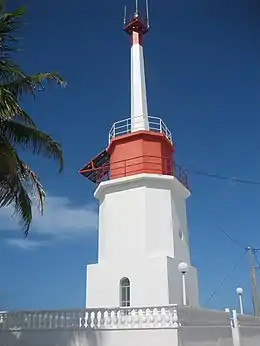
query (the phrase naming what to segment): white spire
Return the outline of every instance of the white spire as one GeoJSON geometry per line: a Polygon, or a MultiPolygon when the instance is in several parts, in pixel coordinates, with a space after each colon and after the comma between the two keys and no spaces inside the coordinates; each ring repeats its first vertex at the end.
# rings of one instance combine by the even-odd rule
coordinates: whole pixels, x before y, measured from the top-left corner
{"type": "Polygon", "coordinates": [[[147,102],[146,87],[145,74],[144,63],[143,48],[141,42],[142,36],[137,32],[133,31],[132,34],[131,60],[131,132],[142,130],[149,130],[148,115],[147,102]]]}

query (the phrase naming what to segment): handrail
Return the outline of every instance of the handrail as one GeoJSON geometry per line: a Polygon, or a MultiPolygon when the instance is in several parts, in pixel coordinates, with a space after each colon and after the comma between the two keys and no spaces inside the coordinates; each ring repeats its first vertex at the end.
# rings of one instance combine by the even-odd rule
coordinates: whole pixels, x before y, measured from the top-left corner
{"type": "MultiPolygon", "coordinates": [[[[107,174],[108,171],[113,173],[115,179],[117,171],[120,172],[120,177],[122,177],[122,168],[123,170],[123,176],[127,176],[129,172],[132,168],[134,171],[138,171],[138,166],[142,164],[151,164],[151,167],[149,167],[149,172],[152,174],[157,174],[157,169],[153,167],[158,166],[162,167],[162,175],[174,176],[178,180],[188,189],[188,182],[187,175],[183,169],[179,166],[173,162],[171,158],[149,155],[142,155],[131,158],[120,160],[108,164],[104,164],[103,166],[95,168],[83,170],[82,173],[85,173],[93,171],[100,171],[99,176],[97,180],[97,184],[105,180],[110,180],[110,173],[107,174]],[[142,161],[139,160],[142,159],[142,161]]],[[[140,167],[140,172],[143,171],[140,167]]]]}
{"type": "MultiPolygon", "coordinates": [[[[131,118],[125,118],[127,119],[120,120],[114,123],[111,127],[109,133],[109,137],[109,139],[108,137],[109,144],[112,139],[122,135],[131,133],[131,118]]],[[[152,116],[148,116],[148,119],[149,131],[154,132],[158,132],[164,134],[167,139],[172,143],[172,135],[170,131],[166,125],[161,118],[152,116]]]]}

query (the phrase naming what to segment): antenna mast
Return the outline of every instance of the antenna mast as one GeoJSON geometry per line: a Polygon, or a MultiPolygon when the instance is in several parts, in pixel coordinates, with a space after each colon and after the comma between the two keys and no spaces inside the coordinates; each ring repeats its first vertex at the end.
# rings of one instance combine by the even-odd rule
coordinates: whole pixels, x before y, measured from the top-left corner
{"type": "Polygon", "coordinates": [[[140,3],[139,0],[135,0],[135,12],[132,18],[128,21],[127,16],[126,6],[125,5],[124,12],[124,31],[131,35],[132,36],[133,32],[138,33],[140,38],[140,43],[142,40],[142,36],[148,32],[149,28],[149,13],[148,0],[143,1],[145,2],[146,10],[146,14],[147,15],[143,16],[147,18],[142,18],[142,16],[139,16],[139,12],[140,8],[139,7],[140,3]]]}
{"type": "Polygon", "coordinates": [[[150,26],[150,19],[149,16],[150,18],[149,13],[149,0],[146,0],[146,14],[147,26],[148,30],[150,26]]]}
{"type": "Polygon", "coordinates": [[[127,21],[127,7],[125,4],[124,9],[124,27],[126,25],[127,21]]]}
{"type": "Polygon", "coordinates": [[[139,11],[138,0],[136,0],[136,8],[135,15],[138,16],[139,15],[139,11]]]}

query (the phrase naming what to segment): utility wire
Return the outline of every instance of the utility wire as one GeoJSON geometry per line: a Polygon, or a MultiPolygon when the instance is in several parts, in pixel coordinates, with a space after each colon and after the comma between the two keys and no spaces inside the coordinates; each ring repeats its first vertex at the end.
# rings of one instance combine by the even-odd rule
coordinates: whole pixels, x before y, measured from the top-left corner
{"type": "Polygon", "coordinates": [[[243,245],[235,239],[228,234],[223,228],[220,228],[220,231],[231,241],[238,246],[244,249],[247,249],[247,247],[243,245]]]}
{"type": "Polygon", "coordinates": [[[189,172],[193,174],[200,175],[221,180],[227,180],[236,183],[240,183],[249,185],[260,186],[260,181],[250,180],[239,178],[227,176],[223,176],[215,173],[211,173],[204,171],[200,171],[187,168],[185,168],[184,171],[189,172]]]}
{"type": "Polygon", "coordinates": [[[185,172],[197,175],[205,176],[206,177],[221,180],[225,180],[230,181],[235,183],[239,183],[256,186],[260,186],[260,181],[245,179],[243,179],[238,177],[226,176],[215,173],[211,173],[203,170],[198,170],[187,167],[183,168],[178,164],[177,164],[175,160],[175,165],[180,169],[185,172]]]}
{"type": "Polygon", "coordinates": [[[237,262],[235,262],[231,268],[230,272],[221,280],[218,287],[208,298],[205,302],[204,304],[208,303],[219,291],[220,289],[223,285],[228,279],[233,271],[238,265],[245,256],[248,250],[246,249],[243,253],[241,257],[239,258],[237,262]]]}
{"type": "Polygon", "coordinates": [[[256,255],[259,250],[260,252],[260,249],[259,248],[255,248],[250,246],[245,246],[234,238],[229,235],[223,228],[220,228],[220,230],[227,238],[238,246],[245,249],[245,250],[249,250],[251,248],[253,252],[256,259],[256,261],[258,261],[260,267],[260,262],[257,257],[257,255],[256,255]]]}

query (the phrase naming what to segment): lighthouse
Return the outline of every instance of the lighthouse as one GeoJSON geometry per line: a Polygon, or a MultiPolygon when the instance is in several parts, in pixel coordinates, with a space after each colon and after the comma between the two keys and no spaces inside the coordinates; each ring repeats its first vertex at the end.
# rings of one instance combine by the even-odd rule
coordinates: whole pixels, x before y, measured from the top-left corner
{"type": "Polygon", "coordinates": [[[161,118],[148,116],[143,46],[143,39],[149,30],[148,14],[143,18],[137,9],[128,21],[125,15],[124,30],[130,37],[131,49],[131,114],[130,118],[115,122],[109,131],[107,147],[86,164],[79,172],[96,184],[95,197],[99,202],[98,247],[98,262],[87,266],[86,306],[93,308],[155,306],[183,303],[182,277],[178,270],[180,262],[187,262],[186,284],[187,304],[191,306],[198,306],[198,290],[197,269],[191,265],[186,212],[186,200],[190,195],[185,174],[175,167],[173,163],[174,146],[171,132],[161,118]]]}

